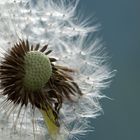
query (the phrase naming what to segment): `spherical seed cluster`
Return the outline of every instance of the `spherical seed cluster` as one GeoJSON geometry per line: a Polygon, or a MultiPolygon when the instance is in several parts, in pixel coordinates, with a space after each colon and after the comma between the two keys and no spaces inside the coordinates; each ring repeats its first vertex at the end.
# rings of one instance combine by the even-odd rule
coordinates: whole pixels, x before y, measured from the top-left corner
{"type": "Polygon", "coordinates": [[[40,52],[34,51],[30,51],[32,52],[28,52],[25,56],[24,58],[25,64],[25,71],[24,82],[24,86],[30,90],[36,90],[42,88],[48,81],[52,73],[52,69],[50,61],[48,57],[44,54],[40,52]]]}

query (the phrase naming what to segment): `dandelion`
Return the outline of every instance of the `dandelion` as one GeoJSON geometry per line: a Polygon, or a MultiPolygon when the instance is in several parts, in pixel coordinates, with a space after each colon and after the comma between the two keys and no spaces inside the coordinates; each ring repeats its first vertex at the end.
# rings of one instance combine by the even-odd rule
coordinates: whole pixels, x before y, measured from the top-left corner
{"type": "Polygon", "coordinates": [[[97,24],[92,27],[88,26],[87,20],[81,21],[76,14],[76,8],[79,1],[73,0],[61,0],[57,2],[53,0],[6,0],[0,2],[0,72],[0,137],[5,140],[10,139],[18,140],[21,139],[27,140],[31,139],[36,140],[38,139],[43,140],[59,140],[78,139],[78,137],[85,135],[85,133],[92,130],[89,119],[97,117],[102,110],[99,101],[102,98],[106,96],[100,92],[104,89],[109,86],[110,80],[115,72],[110,70],[106,61],[107,56],[104,52],[102,40],[95,35],[100,26],[97,24]]]}

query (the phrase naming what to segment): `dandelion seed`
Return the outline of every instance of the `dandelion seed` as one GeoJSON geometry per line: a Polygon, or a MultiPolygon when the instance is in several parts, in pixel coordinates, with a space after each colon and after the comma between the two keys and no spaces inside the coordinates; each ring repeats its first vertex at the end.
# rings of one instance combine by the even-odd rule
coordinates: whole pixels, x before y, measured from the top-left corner
{"type": "Polygon", "coordinates": [[[0,63],[0,87],[1,91],[0,98],[0,135],[2,139],[27,140],[32,139],[36,140],[39,139],[43,140],[47,139],[54,140],[60,140],[77,139],[79,135],[83,136],[86,132],[91,130],[89,118],[94,118],[99,115],[102,110],[99,101],[101,98],[106,97],[100,92],[109,85],[111,77],[114,76],[114,71],[110,71],[106,62],[106,56],[101,49],[103,44],[100,38],[91,39],[90,34],[98,30],[98,24],[92,27],[88,27],[88,24],[84,21],[79,23],[76,19],[76,8],[79,1],[73,0],[60,0],[58,3],[53,0],[20,0],[16,1],[12,0],[7,0],[4,2],[0,2],[0,54],[1,58],[0,63]]]}

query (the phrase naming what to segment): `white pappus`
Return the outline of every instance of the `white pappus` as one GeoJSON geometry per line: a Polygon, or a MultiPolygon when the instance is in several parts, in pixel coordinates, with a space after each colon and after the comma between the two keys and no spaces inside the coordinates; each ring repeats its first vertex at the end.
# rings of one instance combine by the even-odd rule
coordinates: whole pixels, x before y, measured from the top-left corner
{"type": "Polygon", "coordinates": [[[19,140],[27,140],[38,139],[43,140],[47,139],[56,140],[62,140],[77,139],[81,136],[85,135],[87,131],[93,131],[90,122],[90,118],[96,118],[102,110],[99,100],[106,96],[102,94],[102,90],[109,86],[110,83],[115,71],[111,71],[107,62],[108,57],[104,49],[104,43],[97,35],[100,25],[96,24],[92,26],[89,26],[89,18],[80,18],[81,14],[77,13],[78,0],[61,0],[57,1],[53,0],[8,0],[2,1],[0,0],[0,57],[0,75],[1,90],[0,101],[0,137],[6,140],[10,139],[19,140]],[[31,62],[34,63],[31,69],[26,64],[31,62]],[[47,75],[45,72],[46,68],[49,69],[47,75]],[[28,79],[27,74],[30,78],[28,79]]]}

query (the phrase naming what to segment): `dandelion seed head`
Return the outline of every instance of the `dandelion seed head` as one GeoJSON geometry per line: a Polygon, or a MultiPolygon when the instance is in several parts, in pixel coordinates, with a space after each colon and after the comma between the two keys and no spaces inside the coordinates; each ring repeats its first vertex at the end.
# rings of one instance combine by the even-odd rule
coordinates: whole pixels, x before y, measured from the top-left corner
{"type": "Polygon", "coordinates": [[[77,14],[77,10],[76,10],[79,0],[62,0],[58,1],[52,0],[7,0],[3,1],[0,1],[0,47],[0,88],[1,92],[0,99],[0,136],[5,139],[32,139],[36,140],[39,139],[43,140],[47,139],[54,140],[61,140],[78,139],[78,137],[83,136],[93,128],[90,125],[90,118],[96,118],[103,111],[99,101],[106,96],[102,94],[102,91],[110,85],[111,79],[114,75],[115,71],[111,71],[107,62],[108,58],[104,48],[103,40],[95,34],[99,30],[100,24],[96,24],[90,27],[89,21],[93,19],[84,18],[83,21],[77,14]]]}

